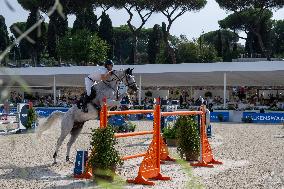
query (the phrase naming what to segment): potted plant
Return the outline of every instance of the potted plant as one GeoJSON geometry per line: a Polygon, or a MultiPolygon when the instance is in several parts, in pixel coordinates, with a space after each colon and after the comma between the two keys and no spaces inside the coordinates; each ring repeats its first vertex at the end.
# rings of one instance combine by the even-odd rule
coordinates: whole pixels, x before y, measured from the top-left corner
{"type": "Polygon", "coordinates": [[[253,121],[252,117],[250,116],[242,118],[242,121],[245,123],[252,123],[253,121]]]}
{"type": "Polygon", "coordinates": [[[203,95],[206,97],[210,97],[211,98],[212,97],[212,93],[209,91],[208,91],[203,95]]]}
{"type": "Polygon", "coordinates": [[[34,108],[29,108],[27,115],[27,121],[25,125],[26,129],[31,129],[33,124],[35,123],[37,118],[36,113],[34,108]]]}
{"type": "Polygon", "coordinates": [[[151,91],[147,91],[146,93],[145,91],[145,96],[148,97],[152,97],[152,92],[151,91]]]}
{"type": "Polygon", "coordinates": [[[222,115],[221,113],[217,115],[219,121],[222,122],[224,118],[223,113],[222,115]]]}
{"type": "Polygon", "coordinates": [[[93,180],[98,181],[102,180],[113,181],[115,175],[115,171],[117,166],[122,165],[122,161],[117,150],[115,148],[116,143],[117,145],[117,141],[114,136],[114,132],[113,127],[109,126],[106,128],[100,129],[93,129],[92,132],[92,141],[91,139],[92,152],[88,161],[89,162],[93,172],[93,180]]]}
{"type": "Polygon", "coordinates": [[[133,123],[129,121],[127,124],[128,126],[128,131],[130,132],[134,132],[136,127],[137,126],[133,123]]]}
{"type": "Polygon", "coordinates": [[[188,161],[197,160],[199,156],[199,152],[200,146],[199,141],[200,143],[200,138],[199,134],[197,120],[196,122],[195,116],[181,116],[177,119],[176,123],[177,131],[176,135],[177,137],[177,149],[181,158],[185,158],[188,161]]]}
{"type": "Polygon", "coordinates": [[[168,146],[177,146],[177,139],[176,135],[177,129],[175,125],[169,125],[163,129],[163,136],[166,140],[166,142],[168,146]]]}

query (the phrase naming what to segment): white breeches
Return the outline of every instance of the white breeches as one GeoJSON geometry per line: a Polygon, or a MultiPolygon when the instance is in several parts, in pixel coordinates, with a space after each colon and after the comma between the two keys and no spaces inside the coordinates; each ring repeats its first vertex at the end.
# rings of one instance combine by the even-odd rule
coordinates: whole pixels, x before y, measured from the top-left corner
{"type": "Polygon", "coordinates": [[[87,77],[85,79],[85,84],[87,95],[90,96],[91,92],[91,87],[93,86],[94,82],[92,81],[87,77]]]}

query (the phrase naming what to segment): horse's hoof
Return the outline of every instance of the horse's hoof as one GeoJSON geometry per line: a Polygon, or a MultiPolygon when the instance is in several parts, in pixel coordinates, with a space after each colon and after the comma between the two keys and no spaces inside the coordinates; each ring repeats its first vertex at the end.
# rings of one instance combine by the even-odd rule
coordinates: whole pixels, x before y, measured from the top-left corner
{"type": "Polygon", "coordinates": [[[70,161],[66,161],[66,163],[70,164],[74,164],[74,162],[69,160],[70,161]]]}

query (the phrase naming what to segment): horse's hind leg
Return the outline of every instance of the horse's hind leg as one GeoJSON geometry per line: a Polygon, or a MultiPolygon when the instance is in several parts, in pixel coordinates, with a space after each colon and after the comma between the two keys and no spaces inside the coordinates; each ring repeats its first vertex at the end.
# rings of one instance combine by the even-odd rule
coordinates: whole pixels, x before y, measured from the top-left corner
{"type": "Polygon", "coordinates": [[[66,161],[68,162],[70,159],[70,150],[74,142],[75,142],[78,137],[78,136],[80,133],[84,124],[84,122],[82,123],[75,123],[73,129],[71,131],[71,136],[68,143],[67,142],[67,146],[66,161]]]}
{"type": "Polygon", "coordinates": [[[58,152],[59,149],[67,135],[70,133],[73,127],[74,121],[70,117],[66,116],[66,117],[64,116],[61,123],[61,134],[57,141],[56,148],[53,156],[54,160],[54,164],[56,164],[56,159],[58,152]]]}
{"type": "Polygon", "coordinates": [[[60,136],[57,141],[56,148],[53,156],[54,160],[54,164],[58,163],[56,162],[56,158],[58,153],[58,151],[64,140],[69,133],[70,132],[66,132],[62,131],[60,136]]]}

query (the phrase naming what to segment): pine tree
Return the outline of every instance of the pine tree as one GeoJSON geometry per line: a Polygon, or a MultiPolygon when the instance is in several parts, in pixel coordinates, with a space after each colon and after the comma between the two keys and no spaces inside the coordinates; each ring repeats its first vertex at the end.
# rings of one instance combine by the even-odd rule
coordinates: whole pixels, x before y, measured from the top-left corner
{"type": "Polygon", "coordinates": [[[50,17],[50,21],[48,26],[47,41],[47,47],[49,55],[49,57],[52,57],[57,58],[56,47],[61,37],[62,38],[64,36],[68,29],[68,25],[67,16],[66,18],[62,18],[57,12],[54,12],[50,17]]]}
{"type": "Polygon", "coordinates": [[[7,27],[5,23],[5,19],[1,14],[0,16],[0,53],[6,49],[9,44],[9,39],[8,34],[7,27]]]}
{"type": "Polygon", "coordinates": [[[113,58],[113,31],[112,22],[108,15],[107,14],[103,12],[102,17],[101,15],[101,20],[99,28],[99,30],[98,34],[100,38],[106,41],[110,48],[108,52],[108,58],[113,58]]]}
{"type": "MultiPolygon", "coordinates": [[[[29,41],[27,44],[30,56],[31,56],[33,65],[38,65],[40,60],[40,56],[44,49],[45,49],[45,45],[46,37],[45,39],[46,32],[46,28],[44,23],[42,23],[39,27],[35,29],[30,33],[28,35],[29,38],[33,40],[33,42],[29,41]]],[[[41,16],[38,8],[34,8],[33,10],[32,8],[29,16],[27,20],[26,26],[26,30],[27,30],[31,27],[36,23],[37,23],[41,16]]]]}
{"type": "MultiPolygon", "coordinates": [[[[19,59],[29,59],[30,57],[29,53],[27,52],[29,51],[28,48],[29,48],[28,46],[28,42],[24,39],[22,40],[21,40],[18,47],[19,47],[19,59]]],[[[10,30],[12,34],[13,34],[15,38],[18,38],[20,34],[14,29],[17,28],[21,31],[24,32],[26,28],[26,22],[17,22],[15,23],[10,26],[10,30]]]]}
{"type": "Polygon", "coordinates": [[[162,35],[161,30],[158,24],[157,24],[155,25],[154,25],[153,29],[149,37],[148,48],[148,60],[150,64],[154,64],[157,63],[157,55],[159,54],[160,48],[160,42],[162,38],[162,35]]]}
{"type": "Polygon", "coordinates": [[[86,8],[82,11],[76,14],[76,20],[74,22],[73,26],[72,33],[76,32],[77,30],[81,30],[85,29],[93,33],[98,31],[97,18],[97,17],[94,13],[93,9],[90,7],[91,8],[86,8]]]}

